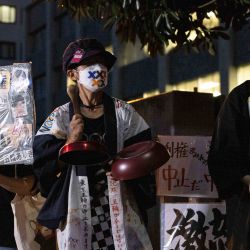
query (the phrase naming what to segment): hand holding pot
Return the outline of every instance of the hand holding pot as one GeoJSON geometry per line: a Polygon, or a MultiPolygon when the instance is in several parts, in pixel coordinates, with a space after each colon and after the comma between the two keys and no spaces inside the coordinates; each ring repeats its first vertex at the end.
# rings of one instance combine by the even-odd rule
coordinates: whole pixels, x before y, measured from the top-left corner
{"type": "Polygon", "coordinates": [[[82,137],[84,126],[83,119],[82,115],[78,114],[75,114],[72,118],[72,119],[70,123],[70,132],[68,136],[66,144],[72,143],[75,142],[80,141],[82,137]]]}

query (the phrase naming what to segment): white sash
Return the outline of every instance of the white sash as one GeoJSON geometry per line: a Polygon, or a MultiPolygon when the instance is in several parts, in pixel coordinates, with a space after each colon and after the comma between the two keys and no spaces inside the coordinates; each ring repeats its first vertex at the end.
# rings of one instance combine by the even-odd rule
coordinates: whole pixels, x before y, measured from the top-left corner
{"type": "Polygon", "coordinates": [[[57,233],[58,245],[59,250],[91,250],[91,215],[90,202],[89,191],[88,180],[86,176],[76,176],[75,166],[72,167],[71,176],[69,189],[68,200],[68,211],[66,227],[63,230],[57,229],[57,233]]]}
{"type": "Polygon", "coordinates": [[[109,197],[110,215],[111,219],[112,231],[115,248],[117,250],[128,250],[126,242],[124,223],[124,216],[122,203],[121,196],[121,192],[120,183],[119,181],[115,181],[111,176],[107,176],[108,180],[109,197]]]}
{"type": "Polygon", "coordinates": [[[108,176],[109,199],[110,207],[110,211],[112,230],[113,238],[116,250],[153,250],[149,237],[144,224],[139,215],[139,211],[133,196],[129,192],[125,186],[119,181],[115,181],[112,177],[108,176]]]}

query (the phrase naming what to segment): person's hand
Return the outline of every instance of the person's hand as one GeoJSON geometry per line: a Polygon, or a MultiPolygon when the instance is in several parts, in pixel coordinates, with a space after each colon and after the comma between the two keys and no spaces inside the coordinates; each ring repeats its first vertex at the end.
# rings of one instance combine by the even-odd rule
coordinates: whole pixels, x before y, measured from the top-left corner
{"type": "Polygon", "coordinates": [[[38,191],[37,182],[35,176],[32,175],[18,178],[11,177],[5,176],[0,174],[0,186],[9,191],[14,193],[18,193],[20,195],[35,195],[38,191]]]}
{"type": "Polygon", "coordinates": [[[246,175],[242,178],[242,182],[247,185],[249,189],[249,194],[250,192],[250,175],[246,175]]]}
{"type": "Polygon", "coordinates": [[[82,115],[78,114],[75,114],[72,119],[70,123],[70,131],[67,140],[66,144],[75,142],[81,140],[84,128],[83,118],[82,115]]]}
{"type": "Polygon", "coordinates": [[[244,177],[243,175],[242,182],[245,183],[247,185],[249,185],[250,183],[250,175],[245,175],[244,177]]]}
{"type": "Polygon", "coordinates": [[[249,185],[250,183],[250,175],[246,175],[242,178],[242,182],[246,184],[247,185],[249,185]]]}

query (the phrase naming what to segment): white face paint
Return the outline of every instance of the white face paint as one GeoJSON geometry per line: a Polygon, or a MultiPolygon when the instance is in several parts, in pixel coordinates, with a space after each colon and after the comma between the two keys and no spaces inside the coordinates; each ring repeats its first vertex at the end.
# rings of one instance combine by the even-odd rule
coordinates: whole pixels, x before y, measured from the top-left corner
{"type": "Polygon", "coordinates": [[[79,83],[81,84],[87,89],[92,92],[97,92],[101,90],[107,86],[107,68],[101,64],[93,64],[95,65],[91,65],[79,71],[79,83]]]}

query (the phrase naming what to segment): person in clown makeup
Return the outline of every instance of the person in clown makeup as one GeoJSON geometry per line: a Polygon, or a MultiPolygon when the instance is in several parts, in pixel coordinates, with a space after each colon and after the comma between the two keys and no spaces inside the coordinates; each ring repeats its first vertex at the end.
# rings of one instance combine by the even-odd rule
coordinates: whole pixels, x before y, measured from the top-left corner
{"type": "Polygon", "coordinates": [[[145,226],[147,222],[147,210],[155,205],[155,179],[153,174],[149,174],[144,177],[126,181],[119,181],[112,178],[109,163],[92,167],[84,166],[67,165],[58,160],[59,150],[65,145],[79,141],[95,141],[105,145],[110,156],[114,156],[125,147],[138,142],[151,139],[151,131],[148,125],[130,104],[106,94],[104,90],[108,83],[108,74],[117,59],[112,53],[108,52],[100,42],[92,38],[86,38],[71,42],[64,51],[62,63],[64,71],[68,78],[68,90],[72,84],[75,93],[68,92],[72,101],[56,108],[39,129],[35,137],[33,147],[35,161],[33,165],[34,171],[39,183],[41,194],[48,199],[40,212],[38,218],[39,223],[51,229],[56,229],[59,249],[76,249],[80,250],[87,249],[122,249],[126,250],[139,249],[153,249],[145,226]],[[78,105],[72,100],[77,100],[78,105]]]}

